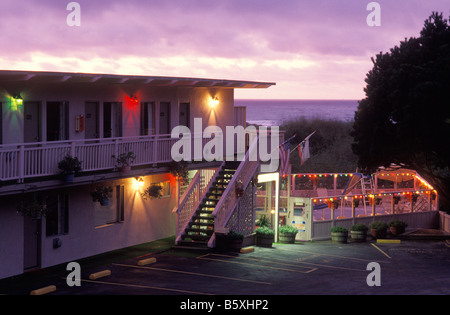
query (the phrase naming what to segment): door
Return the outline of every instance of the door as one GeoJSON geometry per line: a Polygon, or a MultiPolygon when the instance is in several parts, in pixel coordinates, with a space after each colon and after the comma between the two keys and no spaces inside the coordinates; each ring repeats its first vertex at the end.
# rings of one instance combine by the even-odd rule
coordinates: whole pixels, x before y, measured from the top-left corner
{"type": "Polygon", "coordinates": [[[98,114],[99,104],[96,102],[86,102],[85,105],[85,139],[94,139],[99,137],[99,128],[98,124],[99,124],[98,114]]]}
{"type": "Polygon", "coordinates": [[[160,127],[159,134],[170,134],[171,132],[170,119],[170,102],[161,102],[160,105],[159,123],[160,127]]]}
{"type": "Polygon", "coordinates": [[[293,218],[285,224],[291,225],[297,228],[298,232],[296,236],[296,240],[300,240],[307,241],[312,239],[311,226],[312,217],[311,210],[311,200],[308,198],[299,198],[291,197],[288,204],[289,218],[293,218]]]}
{"type": "Polygon", "coordinates": [[[34,220],[27,216],[24,216],[24,270],[30,269],[34,268],[39,267],[40,248],[39,243],[40,245],[40,230],[41,220],[34,220]]]}
{"type": "Polygon", "coordinates": [[[179,118],[179,125],[181,126],[185,126],[189,128],[190,128],[190,103],[180,103],[179,118]]]}
{"type": "Polygon", "coordinates": [[[24,102],[24,143],[37,142],[41,141],[40,129],[41,131],[41,121],[40,102],[24,102]]]}

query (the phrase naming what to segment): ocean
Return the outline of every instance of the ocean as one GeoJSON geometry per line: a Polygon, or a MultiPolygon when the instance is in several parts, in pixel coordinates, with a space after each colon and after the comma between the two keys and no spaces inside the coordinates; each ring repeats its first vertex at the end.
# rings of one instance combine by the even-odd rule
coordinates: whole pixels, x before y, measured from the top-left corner
{"type": "Polygon", "coordinates": [[[344,121],[352,121],[354,118],[354,113],[357,109],[358,104],[358,100],[249,100],[237,99],[234,106],[246,106],[246,111],[247,123],[266,126],[278,126],[286,121],[302,117],[309,119],[315,118],[326,119],[334,119],[344,121]]]}

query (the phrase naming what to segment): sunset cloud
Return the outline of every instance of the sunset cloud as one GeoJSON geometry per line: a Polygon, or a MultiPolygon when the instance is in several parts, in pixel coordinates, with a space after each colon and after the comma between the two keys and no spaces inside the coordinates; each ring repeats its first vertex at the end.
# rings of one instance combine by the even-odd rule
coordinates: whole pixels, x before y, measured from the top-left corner
{"type": "Polygon", "coordinates": [[[0,7],[0,41],[2,48],[0,55],[0,68],[10,70],[33,70],[87,72],[221,78],[278,82],[267,91],[238,91],[235,96],[262,98],[343,98],[351,99],[363,97],[364,78],[371,65],[370,57],[381,51],[386,51],[405,38],[418,35],[425,19],[434,11],[443,12],[446,18],[449,14],[448,0],[419,1],[415,0],[381,1],[381,27],[369,27],[366,22],[368,1],[354,0],[323,0],[309,1],[283,0],[271,1],[249,0],[133,0],[129,1],[107,0],[79,0],[81,11],[81,26],[68,26],[66,22],[68,0],[31,0],[23,2],[2,0],[0,7]]]}

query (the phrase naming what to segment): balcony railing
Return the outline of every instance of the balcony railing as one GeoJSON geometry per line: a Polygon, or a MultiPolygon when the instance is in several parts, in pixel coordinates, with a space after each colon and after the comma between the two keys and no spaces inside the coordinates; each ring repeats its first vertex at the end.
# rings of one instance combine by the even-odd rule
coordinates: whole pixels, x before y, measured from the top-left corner
{"type": "Polygon", "coordinates": [[[133,151],[136,157],[130,166],[149,165],[155,165],[159,163],[167,163],[172,161],[171,152],[172,145],[179,140],[171,138],[170,135],[155,135],[151,136],[146,136],[119,138],[91,139],[14,144],[0,145],[0,181],[17,180],[19,183],[28,178],[56,175],[61,172],[58,168],[58,164],[67,154],[77,158],[82,162],[82,172],[98,171],[113,169],[117,166],[115,157],[121,154],[133,151]]]}

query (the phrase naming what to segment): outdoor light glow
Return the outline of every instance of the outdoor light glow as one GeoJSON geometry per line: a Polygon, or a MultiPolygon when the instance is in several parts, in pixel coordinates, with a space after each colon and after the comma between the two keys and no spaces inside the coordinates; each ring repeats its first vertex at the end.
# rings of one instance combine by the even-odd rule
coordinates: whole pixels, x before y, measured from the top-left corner
{"type": "Polygon", "coordinates": [[[17,96],[11,97],[11,110],[16,111],[18,110],[18,106],[22,106],[23,104],[23,98],[19,95],[17,96]]]}
{"type": "Polygon", "coordinates": [[[219,104],[219,101],[217,97],[214,97],[210,99],[209,104],[209,105],[211,109],[215,109],[219,104]]]}
{"type": "Polygon", "coordinates": [[[140,191],[140,190],[144,185],[144,181],[143,177],[137,177],[135,178],[134,179],[134,187],[136,191],[140,191]]]}

